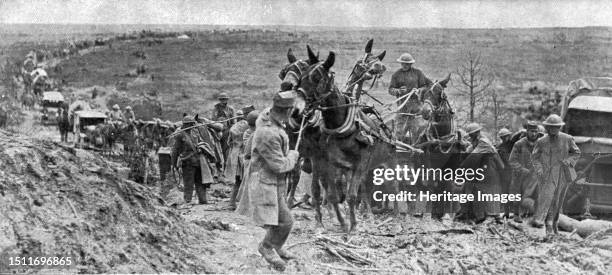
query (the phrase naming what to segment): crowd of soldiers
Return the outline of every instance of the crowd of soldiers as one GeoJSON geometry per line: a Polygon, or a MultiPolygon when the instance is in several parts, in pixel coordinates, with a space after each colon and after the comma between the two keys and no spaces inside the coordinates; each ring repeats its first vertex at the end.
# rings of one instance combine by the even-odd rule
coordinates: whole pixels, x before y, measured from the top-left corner
{"type": "MultiPolygon", "coordinates": [[[[496,194],[521,194],[522,202],[504,204],[502,212],[499,202],[475,202],[471,207],[471,213],[466,213],[464,208],[458,215],[471,215],[472,221],[481,222],[488,217],[500,218],[513,216],[515,222],[522,223],[525,216],[532,215],[531,225],[538,228],[546,226],[546,233],[557,233],[559,216],[569,184],[575,177],[574,167],[580,156],[580,150],[571,136],[560,131],[564,123],[558,114],[549,114],[547,118],[540,124],[532,120],[525,124],[521,130],[514,134],[504,127],[497,133],[502,142],[496,146],[481,133],[482,127],[477,123],[470,123],[462,131],[469,142],[466,150],[469,155],[460,166],[482,166],[487,167],[485,174],[486,183],[470,185],[462,191],[475,194],[478,192],[496,194]]],[[[411,66],[416,60],[406,52],[397,61],[403,66],[392,77],[388,93],[399,98],[414,89],[427,88],[432,82],[420,70],[411,66]]],[[[557,105],[560,100],[558,93],[555,98],[557,105]]]]}

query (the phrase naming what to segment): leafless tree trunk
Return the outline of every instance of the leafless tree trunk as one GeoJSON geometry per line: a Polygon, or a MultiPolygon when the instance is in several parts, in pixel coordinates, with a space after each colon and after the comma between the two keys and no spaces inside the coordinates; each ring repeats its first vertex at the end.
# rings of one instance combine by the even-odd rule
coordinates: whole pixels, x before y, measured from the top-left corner
{"type": "Polygon", "coordinates": [[[468,97],[469,101],[469,121],[474,122],[474,115],[476,107],[480,104],[485,97],[485,92],[491,84],[493,80],[493,76],[488,71],[488,69],[482,60],[481,54],[473,50],[468,50],[464,55],[463,59],[457,69],[457,73],[460,79],[460,83],[457,89],[461,94],[468,97]]]}
{"type": "Polygon", "coordinates": [[[504,103],[505,105],[505,100],[501,97],[499,91],[496,89],[491,89],[489,93],[492,110],[492,112],[494,120],[494,129],[498,130],[499,128],[499,124],[500,120],[504,120],[507,113],[507,111],[505,108],[504,103]]]}

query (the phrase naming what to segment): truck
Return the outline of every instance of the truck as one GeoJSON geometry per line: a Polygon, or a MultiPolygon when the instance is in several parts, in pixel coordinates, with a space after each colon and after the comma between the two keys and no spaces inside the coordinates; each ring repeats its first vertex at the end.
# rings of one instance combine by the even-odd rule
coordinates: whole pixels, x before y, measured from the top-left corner
{"type": "Polygon", "coordinates": [[[573,136],[577,145],[581,150],[581,157],[576,166],[576,171],[585,176],[573,184],[568,191],[564,209],[565,213],[589,216],[598,213],[602,215],[608,215],[612,213],[612,78],[604,77],[589,77],[571,81],[561,103],[561,116],[565,123],[562,131],[573,136]]]}

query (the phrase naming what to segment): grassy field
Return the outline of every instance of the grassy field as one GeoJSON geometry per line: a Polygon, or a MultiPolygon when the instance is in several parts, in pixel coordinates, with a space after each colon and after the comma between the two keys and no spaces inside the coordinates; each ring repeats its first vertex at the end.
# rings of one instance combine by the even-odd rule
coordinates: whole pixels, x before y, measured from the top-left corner
{"type": "MultiPolygon", "coordinates": [[[[535,86],[544,91],[564,91],[570,80],[586,76],[611,76],[612,66],[612,28],[550,29],[494,29],[490,30],[434,29],[319,29],[267,27],[271,29],[296,33],[297,40],[288,42],[277,38],[276,32],[247,31],[226,41],[208,39],[205,33],[189,40],[167,39],[161,44],[149,46],[133,41],[113,44],[113,48],[97,49],[86,55],[71,58],[62,64],[62,76],[70,86],[89,87],[94,85],[110,87],[122,81],[128,84],[128,95],[155,91],[160,95],[164,109],[164,117],[177,120],[182,112],[205,112],[211,109],[216,94],[226,91],[232,97],[231,104],[241,107],[250,103],[262,108],[278,87],[280,81],[277,76],[282,65],[286,63],[285,52],[292,47],[299,58],[306,58],[305,46],[309,44],[321,52],[323,59],[329,50],[338,53],[335,66],[337,85],[342,86],[354,62],[362,56],[365,42],[370,38],[375,38],[374,53],[387,50],[386,63],[389,69],[383,78],[384,85],[388,84],[391,74],[400,67],[394,61],[402,52],[411,52],[417,60],[416,66],[420,68],[432,79],[441,79],[448,73],[455,73],[467,49],[479,52],[495,79],[495,88],[504,95],[506,108],[520,108],[538,99],[527,94],[527,88],[535,86]],[[142,49],[148,57],[143,61],[147,68],[147,75],[135,78],[125,76],[140,62],[132,53],[142,49]]],[[[3,53],[14,55],[26,51],[38,43],[26,29],[12,31],[13,44],[4,46],[3,53]]],[[[68,35],[93,37],[121,31],[140,29],[141,26],[126,26],[122,28],[89,27],[75,28],[68,35]]],[[[465,100],[457,92],[458,81],[455,75],[447,92],[462,117],[466,108],[465,100]]],[[[41,41],[51,41],[61,36],[57,28],[46,37],[40,26],[36,30],[41,41]]],[[[390,102],[391,97],[386,94],[386,87],[382,85],[373,93],[390,102]]],[[[479,120],[488,124],[490,115],[487,111],[479,112],[479,120]]],[[[191,30],[204,31],[212,28],[191,26],[191,30]]],[[[173,26],[162,26],[159,30],[171,30],[173,26]]],[[[4,26],[3,33],[12,33],[4,26]]]]}

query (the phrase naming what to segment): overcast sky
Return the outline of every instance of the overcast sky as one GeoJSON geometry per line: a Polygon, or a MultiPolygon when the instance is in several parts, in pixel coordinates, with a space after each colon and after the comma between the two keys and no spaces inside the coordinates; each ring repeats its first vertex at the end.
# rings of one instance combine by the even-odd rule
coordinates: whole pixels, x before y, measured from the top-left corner
{"type": "Polygon", "coordinates": [[[367,27],[404,27],[479,28],[612,26],[612,0],[573,1],[565,0],[506,0],[484,1],[436,0],[426,1],[404,0],[373,1],[357,0],[242,0],[102,0],[0,0],[0,23],[71,23],[110,24],[206,24],[229,25],[295,25],[318,26],[367,27]]]}

